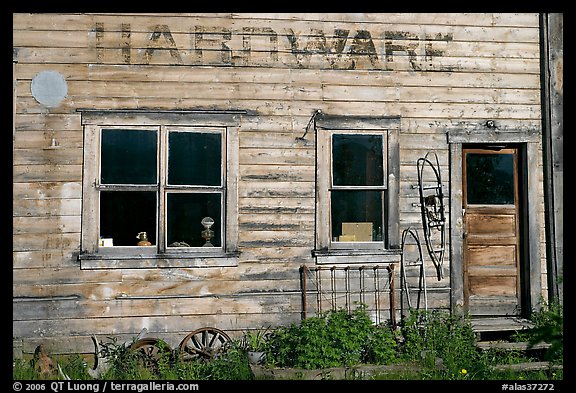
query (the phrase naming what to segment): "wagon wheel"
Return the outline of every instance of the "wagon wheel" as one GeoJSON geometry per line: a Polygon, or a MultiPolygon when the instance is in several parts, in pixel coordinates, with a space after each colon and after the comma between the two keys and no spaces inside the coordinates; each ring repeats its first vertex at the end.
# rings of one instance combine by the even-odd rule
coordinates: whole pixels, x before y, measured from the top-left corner
{"type": "Polygon", "coordinates": [[[172,350],[167,343],[162,340],[155,338],[144,338],[136,341],[130,346],[130,350],[138,353],[141,364],[145,367],[150,369],[155,372],[157,371],[159,361],[162,356],[171,356],[172,350]]]}
{"type": "Polygon", "coordinates": [[[186,336],[181,342],[179,346],[179,350],[180,358],[184,360],[195,358],[206,360],[210,360],[216,356],[220,352],[224,349],[225,344],[231,341],[229,336],[223,331],[219,329],[211,327],[204,327],[193,331],[186,336]]]}
{"type": "Polygon", "coordinates": [[[432,162],[427,156],[431,153],[427,153],[424,158],[419,158],[417,162],[419,194],[423,228],[426,246],[429,254],[436,269],[439,282],[443,276],[442,266],[445,253],[445,236],[446,224],[443,187],[438,157],[434,152],[435,162],[432,162]],[[430,183],[425,183],[426,179],[430,183]]]}

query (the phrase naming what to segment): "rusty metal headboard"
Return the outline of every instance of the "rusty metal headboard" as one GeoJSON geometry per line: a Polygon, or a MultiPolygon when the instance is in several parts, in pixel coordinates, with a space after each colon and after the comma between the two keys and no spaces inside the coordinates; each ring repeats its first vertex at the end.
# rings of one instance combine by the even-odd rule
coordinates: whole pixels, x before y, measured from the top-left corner
{"type": "Polygon", "coordinates": [[[390,320],[395,324],[396,318],[394,286],[394,263],[385,265],[319,266],[309,267],[304,265],[300,267],[302,298],[302,318],[307,318],[309,311],[317,315],[329,310],[345,309],[349,312],[358,307],[365,306],[376,325],[389,318],[383,318],[383,313],[389,313],[390,320]],[[314,296],[314,302],[309,304],[309,295],[314,296]]]}

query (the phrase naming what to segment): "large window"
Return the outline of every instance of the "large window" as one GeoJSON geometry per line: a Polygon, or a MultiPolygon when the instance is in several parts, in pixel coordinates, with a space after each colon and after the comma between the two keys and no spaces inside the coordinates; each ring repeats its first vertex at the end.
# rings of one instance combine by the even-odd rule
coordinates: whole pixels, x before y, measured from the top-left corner
{"type": "MultiPolygon", "coordinates": [[[[354,255],[358,256],[358,262],[387,261],[382,256],[398,249],[398,142],[399,118],[359,118],[323,115],[317,118],[317,233],[315,254],[319,263],[339,262],[335,256],[340,255],[345,257],[345,262],[355,262],[354,255]]],[[[390,261],[397,259],[393,256],[390,261]]]]}
{"type": "Polygon", "coordinates": [[[209,259],[229,257],[236,252],[237,236],[236,178],[237,170],[237,120],[235,115],[157,112],[145,113],[135,117],[133,113],[88,111],[83,113],[85,136],[84,199],[81,258],[86,266],[101,267],[95,260],[113,260],[132,261],[114,265],[137,266],[137,259],[204,258],[191,264],[217,264],[209,259]]]}

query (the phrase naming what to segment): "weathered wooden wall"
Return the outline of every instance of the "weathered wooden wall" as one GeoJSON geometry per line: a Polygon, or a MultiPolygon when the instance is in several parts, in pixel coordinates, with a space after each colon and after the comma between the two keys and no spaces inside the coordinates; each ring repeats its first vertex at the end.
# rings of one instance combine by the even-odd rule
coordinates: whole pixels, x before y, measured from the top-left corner
{"type": "MultiPolygon", "coordinates": [[[[24,339],[23,352],[29,352],[42,340],[54,351],[91,351],[90,335],[133,337],[143,328],[175,345],[188,332],[203,326],[214,326],[235,334],[249,328],[298,322],[301,313],[299,266],[313,264],[315,216],[315,156],[314,135],[298,140],[315,110],[342,115],[401,116],[400,147],[400,227],[421,226],[418,199],[416,161],[430,150],[438,152],[444,179],[448,179],[449,153],[446,134],[449,130],[479,130],[492,118],[501,131],[539,130],[541,120],[539,27],[538,14],[162,14],[13,14],[13,38],[15,69],[15,93],[13,247],[14,336],[24,339]],[[82,130],[78,108],[243,109],[257,115],[245,116],[240,124],[239,195],[239,245],[241,253],[238,267],[79,270],[82,193],[82,130]],[[31,82],[38,71],[55,70],[64,76],[68,86],[67,96],[58,107],[48,108],[38,103],[31,94],[31,82]],[[50,148],[53,137],[59,147],[50,148]]],[[[451,304],[448,274],[438,283],[428,257],[431,307],[446,308],[451,304]]]]}

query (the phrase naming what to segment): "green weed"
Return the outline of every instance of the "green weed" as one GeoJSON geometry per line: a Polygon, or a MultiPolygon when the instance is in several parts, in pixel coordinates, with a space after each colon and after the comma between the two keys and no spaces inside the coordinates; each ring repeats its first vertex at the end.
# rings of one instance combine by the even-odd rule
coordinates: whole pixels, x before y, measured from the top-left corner
{"type": "Polygon", "coordinates": [[[374,325],[364,307],[359,307],[350,313],[343,309],[330,311],[319,316],[307,318],[298,324],[277,328],[270,337],[269,353],[267,353],[268,364],[284,367],[290,367],[310,369],[346,366],[363,363],[385,364],[396,360],[396,344],[392,330],[387,327],[374,325]]]}

